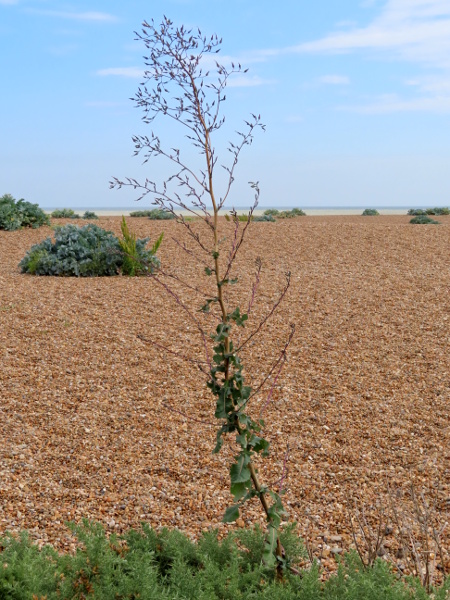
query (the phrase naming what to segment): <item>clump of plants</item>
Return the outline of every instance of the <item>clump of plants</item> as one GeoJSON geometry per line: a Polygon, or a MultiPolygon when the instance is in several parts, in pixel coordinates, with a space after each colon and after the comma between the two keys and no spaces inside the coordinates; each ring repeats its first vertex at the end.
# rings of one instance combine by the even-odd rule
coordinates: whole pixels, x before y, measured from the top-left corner
{"type": "Polygon", "coordinates": [[[83,219],[88,220],[97,220],[98,218],[97,214],[95,212],[89,211],[85,211],[82,217],[83,219]]]}
{"type": "Polygon", "coordinates": [[[65,208],[63,209],[58,209],[54,210],[51,214],[51,217],[57,219],[63,218],[74,219],[79,219],[80,215],[76,213],[75,212],[74,210],[65,208]]]}
{"type": "Polygon", "coordinates": [[[379,212],[375,209],[365,209],[362,214],[362,216],[379,216],[379,212]]]}
{"type": "Polygon", "coordinates": [[[277,214],[277,218],[284,219],[294,218],[300,216],[306,216],[306,214],[302,209],[296,208],[292,208],[294,209],[282,211],[277,214]]]}
{"type": "Polygon", "coordinates": [[[18,230],[25,227],[37,228],[41,226],[50,224],[50,220],[47,214],[36,204],[28,202],[23,199],[16,200],[11,194],[4,194],[0,199],[0,229],[11,231],[18,230]]]}
{"type": "Polygon", "coordinates": [[[125,275],[137,275],[151,272],[160,263],[155,255],[162,238],[160,238],[151,250],[146,249],[149,238],[137,239],[127,231],[128,237],[120,240],[111,232],[103,229],[93,224],[89,224],[82,227],[68,224],[61,227],[56,228],[54,241],[49,237],[40,243],[33,246],[19,264],[22,272],[34,275],[69,276],[83,277],[88,276],[111,276],[121,273],[125,275]]]}
{"type": "MultiPolygon", "coordinates": [[[[230,468],[230,490],[233,500],[223,516],[223,522],[235,522],[247,500],[258,500],[266,520],[266,529],[261,557],[263,568],[272,569],[280,581],[293,568],[288,553],[281,540],[280,527],[286,516],[281,499],[285,472],[280,475],[280,482],[275,488],[265,484],[255,465],[255,457],[268,457],[270,442],[264,438],[265,423],[261,417],[256,420],[247,411],[250,402],[265,392],[266,398],[261,407],[270,402],[273,390],[286,359],[287,351],[294,334],[295,326],[286,326],[286,339],[266,376],[250,385],[246,380],[241,355],[273,315],[287,293],[290,285],[290,273],[286,272],[286,281],[277,299],[264,317],[248,328],[261,279],[262,261],[257,259],[253,284],[249,292],[250,299],[244,310],[229,300],[237,295],[228,292],[229,287],[239,285],[236,258],[246,238],[259,197],[258,182],[251,183],[255,199],[247,215],[239,215],[231,209],[229,223],[219,218],[230,192],[241,151],[252,142],[256,131],[264,128],[258,115],[251,115],[236,143],[229,143],[230,163],[220,165],[218,152],[214,145],[215,134],[225,124],[222,111],[227,83],[234,74],[245,72],[239,64],[228,68],[216,61],[222,40],[215,36],[205,36],[200,32],[175,27],[166,17],[160,26],[144,21],[142,31],[136,34],[146,47],[145,70],[142,84],[134,98],[137,106],[143,110],[145,124],[153,124],[151,135],[133,136],[135,155],[143,154],[145,163],[153,157],[165,158],[176,167],[176,172],[164,181],[113,178],[111,188],[129,186],[141,192],[138,201],[149,195],[160,210],[172,214],[185,228],[189,242],[176,241],[180,250],[200,268],[204,276],[203,288],[194,288],[174,270],[157,270],[151,274],[152,280],[168,293],[179,309],[189,318],[200,338],[204,356],[196,356],[191,343],[178,351],[139,336],[142,340],[179,359],[198,366],[210,391],[218,426],[213,453],[219,453],[225,441],[235,447],[235,456],[230,468]],[[163,144],[156,132],[154,121],[159,117],[170,117],[180,125],[182,130],[189,129],[189,137],[204,162],[199,168],[186,164],[184,152],[171,142],[163,144]],[[226,170],[227,181],[220,192],[216,191],[215,170],[221,166],[226,170]],[[169,285],[174,280],[186,291],[186,297],[169,285]],[[185,213],[196,217],[195,226],[184,218],[185,213]],[[210,63],[217,65],[211,70],[204,68],[205,59],[210,63]],[[198,297],[197,303],[190,305],[193,291],[198,297]]],[[[293,217],[303,213],[298,208],[287,212],[293,217]]],[[[168,406],[168,410],[180,412],[178,408],[168,406]]]]}
{"type": "Polygon", "coordinates": [[[253,221],[258,222],[276,222],[276,220],[273,215],[270,215],[264,214],[262,215],[253,217],[253,221]]]}
{"type": "MultiPolygon", "coordinates": [[[[337,573],[324,582],[318,564],[302,572],[302,578],[287,572],[284,585],[279,585],[261,563],[264,546],[264,536],[260,529],[232,532],[220,541],[215,531],[204,533],[197,542],[193,542],[180,531],[164,529],[158,532],[145,525],[139,530],[130,530],[124,535],[107,537],[101,525],[85,522],[81,525],[69,525],[80,543],[76,553],[59,553],[48,545],[40,549],[24,534],[18,539],[8,534],[0,539],[0,598],[17,600],[33,599],[46,600],[94,598],[109,600],[116,599],[167,600],[171,599],[196,600],[425,600],[429,597],[417,577],[407,582],[399,580],[384,561],[377,559],[371,569],[366,569],[354,553],[344,556],[337,573]]],[[[295,559],[305,559],[306,555],[299,540],[291,530],[282,533],[283,544],[295,559]]],[[[432,589],[434,600],[446,600],[450,583],[448,579],[442,587],[432,589]]]]}
{"type": "Polygon", "coordinates": [[[420,216],[413,217],[410,221],[411,224],[439,224],[439,222],[433,219],[426,215],[418,215],[420,216]]]}
{"type": "Polygon", "coordinates": [[[299,216],[306,216],[306,213],[302,209],[294,208],[290,210],[279,211],[278,209],[266,209],[263,214],[263,216],[269,216],[279,218],[281,219],[292,218],[299,216]]]}
{"type": "Polygon", "coordinates": [[[436,215],[434,216],[445,215],[450,215],[450,208],[446,207],[434,207],[436,208],[418,209],[409,209],[407,214],[413,216],[436,215]]]}
{"type": "Polygon", "coordinates": [[[171,220],[176,218],[176,216],[166,210],[155,208],[156,209],[138,211],[134,211],[130,213],[130,217],[147,217],[151,220],[171,220]]]}

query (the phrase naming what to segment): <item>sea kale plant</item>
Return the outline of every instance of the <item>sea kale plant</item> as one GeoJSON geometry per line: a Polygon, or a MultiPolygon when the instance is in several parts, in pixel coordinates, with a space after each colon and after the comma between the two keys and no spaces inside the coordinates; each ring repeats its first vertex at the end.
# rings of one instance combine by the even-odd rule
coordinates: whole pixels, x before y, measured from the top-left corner
{"type": "Polygon", "coordinates": [[[162,235],[151,249],[145,249],[150,238],[138,239],[128,231],[124,218],[122,224],[123,239],[119,239],[111,232],[91,223],[82,227],[71,224],[55,228],[55,242],[50,237],[33,246],[19,264],[22,272],[37,275],[89,277],[87,276],[112,276],[121,273],[125,275],[139,275],[147,273],[160,264],[155,254],[162,240],[162,235]]]}
{"type": "Polygon", "coordinates": [[[236,271],[236,258],[247,236],[259,195],[258,183],[250,183],[256,197],[244,222],[240,220],[232,209],[230,223],[219,218],[219,211],[224,210],[235,176],[235,170],[242,150],[251,144],[256,130],[264,129],[259,116],[252,115],[235,142],[230,142],[228,147],[230,162],[222,165],[226,175],[220,194],[216,191],[217,169],[220,164],[215,142],[217,132],[223,127],[225,119],[222,113],[226,86],[233,75],[246,73],[239,64],[227,66],[216,61],[222,42],[217,36],[205,36],[201,32],[175,26],[167,17],[159,26],[152,21],[143,23],[142,31],[136,34],[147,50],[143,80],[134,98],[137,106],[143,110],[143,122],[155,128],[148,136],[134,135],[135,155],[143,155],[144,163],[154,158],[166,159],[174,168],[174,174],[160,182],[146,179],[142,182],[129,178],[112,180],[111,187],[130,186],[140,192],[139,200],[148,196],[159,209],[175,216],[187,232],[190,243],[176,241],[187,258],[194,260],[205,277],[203,289],[196,288],[171,271],[157,270],[151,276],[175,301],[181,310],[188,314],[201,338],[206,355],[201,359],[189,354],[181,355],[168,347],[163,347],[168,353],[198,365],[215,400],[215,417],[219,420],[214,453],[220,452],[226,436],[232,434],[238,449],[230,469],[231,491],[233,503],[226,511],[222,521],[231,523],[238,518],[243,504],[251,498],[258,498],[267,523],[263,563],[281,579],[286,568],[290,566],[280,541],[279,528],[285,514],[281,498],[284,472],[277,492],[264,484],[255,465],[255,457],[269,455],[269,442],[263,437],[264,421],[252,418],[247,411],[250,400],[266,389],[269,401],[286,357],[287,350],[294,333],[294,326],[288,329],[283,350],[275,357],[267,375],[253,387],[245,382],[241,353],[256,336],[276,310],[288,291],[291,273],[286,273],[285,285],[267,314],[249,332],[245,330],[258,288],[262,265],[259,259],[247,309],[228,303],[226,289],[239,284],[239,275],[236,271]],[[196,157],[200,155],[200,167],[194,166],[181,144],[163,144],[155,131],[158,117],[176,122],[194,148],[196,157]],[[197,309],[190,309],[188,297],[184,298],[170,284],[175,279],[191,293],[196,292],[199,298],[197,309]],[[186,213],[197,218],[193,222],[184,217],[186,213]],[[211,319],[216,319],[217,326],[211,330],[211,319]]]}
{"type": "Polygon", "coordinates": [[[4,194],[0,199],[0,228],[9,231],[17,230],[26,227],[37,228],[41,226],[50,224],[50,219],[38,205],[28,202],[23,199],[16,201],[14,197],[10,194],[4,194]]]}

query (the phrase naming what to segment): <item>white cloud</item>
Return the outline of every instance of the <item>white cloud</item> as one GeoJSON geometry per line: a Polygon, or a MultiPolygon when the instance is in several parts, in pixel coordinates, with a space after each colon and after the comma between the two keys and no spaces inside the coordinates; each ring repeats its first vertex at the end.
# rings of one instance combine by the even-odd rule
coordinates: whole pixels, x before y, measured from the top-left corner
{"type": "Polygon", "coordinates": [[[347,85],[350,83],[350,79],[346,76],[334,75],[326,75],[324,76],[323,76],[318,79],[319,83],[327,84],[332,85],[347,85]]]}
{"type": "MultiPolygon", "coordinates": [[[[145,76],[145,69],[137,67],[114,67],[112,68],[107,68],[96,71],[96,74],[100,76],[118,76],[130,78],[141,79],[145,76]]],[[[263,79],[257,76],[251,76],[243,73],[241,74],[236,74],[230,77],[228,81],[228,87],[253,87],[275,83],[275,81],[263,79]]]]}
{"type": "Polygon", "coordinates": [[[100,76],[119,76],[123,77],[141,79],[144,75],[145,70],[141,68],[137,67],[119,67],[115,68],[108,68],[99,70],[95,73],[100,76]]]}
{"type": "Polygon", "coordinates": [[[18,4],[18,1],[20,0],[0,0],[0,5],[11,5],[18,4]]]}
{"type": "Polygon", "coordinates": [[[291,48],[292,52],[311,53],[330,53],[349,52],[353,50],[371,50],[393,52],[401,58],[438,67],[450,68],[450,2],[446,0],[388,0],[378,16],[366,27],[352,28],[344,32],[340,31],[311,42],[304,43],[291,48]]]}
{"type": "Polygon", "coordinates": [[[57,11],[51,10],[29,9],[26,11],[29,12],[41,15],[65,19],[92,22],[114,22],[118,20],[115,16],[108,13],[88,11],[86,12],[79,12],[57,11]]]}
{"type": "Polygon", "coordinates": [[[229,87],[254,87],[264,85],[268,85],[276,82],[273,80],[269,80],[263,79],[258,76],[252,76],[245,74],[239,75],[237,74],[229,78],[227,85],[229,87]]]}
{"type": "Polygon", "coordinates": [[[339,110],[355,112],[363,114],[386,114],[402,112],[429,112],[443,114],[450,114],[450,95],[446,95],[431,97],[422,97],[410,99],[403,99],[395,94],[387,94],[379,97],[374,101],[363,105],[343,106],[339,110]]]}

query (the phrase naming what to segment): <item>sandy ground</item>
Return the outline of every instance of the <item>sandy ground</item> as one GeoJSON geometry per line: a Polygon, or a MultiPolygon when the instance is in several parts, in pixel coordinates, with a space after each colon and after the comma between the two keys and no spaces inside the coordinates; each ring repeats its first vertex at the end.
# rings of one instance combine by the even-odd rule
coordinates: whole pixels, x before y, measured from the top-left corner
{"type": "MultiPolygon", "coordinates": [[[[429,502],[432,522],[441,526],[449,520],[450,498],[450,254],[450,217],[439,217],[441,226],[412,226],[407,216],[320,216],[253,225],[236,267],[241,282],[229,291],[230,308],[248,306],[256,257],[263,258],[263,274],[247,329],[257,325],[277,299],[288,269],[291,273],[291,288],[276,314],[242,356],[248,381],[256,386],[281,351],[292,322],[297,327],[287,363],[274,388],[272,399],[266,407],[268,388],[254,400],[252,414],[257,417],[264,406],[265,436],[271,441],[272,457],[259,465],[262,480],[275,485],[287,464],[285,505],[325,569],[334,569],[334,556],[353,544],[349,514],[364,509],[369,526],[388,525],[385,552],[405,570],[412,570],[412,563],[401,557],[399,531],[408,532],[410,485],[429,502]],[[403,520],[398,524],[389,508],[392,501],[403,520]]],[[[213,401],[196,367],[161,349],[159,344],[202,360],[202,342],[193,323],[165,291],[148,278],[55,278],[21,275],[17,265],[29,248],[52,233],[48,228],[0,233],[0,532],[27,529],[39,543],[50,542],[60,549],[72,549],[74,543],[64,523],[86,517],[102,522],[109,531],[120,532],[145,520],[152,526],[175,526],[194,536],[210,526],[224,532],[237,525],[221,525],[222,512],[230,503],[228,466],[234,451],[233,441],[218,455],[211,455],[215,436],[213,401]],[[144,343],[137,334],[158,344],[144,343]]],[[[140,237],[166,234],[160,253],[163,268],[197,288],[210,284],[199,264],[177,246],[173,238],[194,247],[180,224],[134,219],[129,222],[140,237]]],[[[197,293],[169,277],[168,283],[194,312],[202,302],[197,293]]],[[[241,525],[261,521],[261,512],[256,501],[244,508],[241,525]]],[[[107,217],[97,223],[119,234],[120,217],[107,217]]],[[[442,546],[448,563],[449,527],[442,533],[442,546]]],[[[223,220],[224,235],[231,240],[234,227],[223,220]]],[[[215,320],[205,317],[204,326],[211,331],[215,320]]],[[[419,535],[420,523],[410,526],[419,535]]]]}

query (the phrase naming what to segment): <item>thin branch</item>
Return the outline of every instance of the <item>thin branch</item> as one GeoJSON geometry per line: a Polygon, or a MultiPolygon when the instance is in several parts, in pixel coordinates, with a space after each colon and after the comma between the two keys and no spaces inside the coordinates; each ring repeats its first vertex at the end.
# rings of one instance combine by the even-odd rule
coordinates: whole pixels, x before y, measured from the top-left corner
{"type": "Polygon", "coordinates": [[[161,349],[173,355],[182,360],[196,365],[205,375],[209,376],[209,372],[201,365],[208,365],[208,363],[190,358],[182,354],[171,349],[166,346],[154,341],[146,339],[142,334],[137,334],[137,338],[146,343],[161,349]]]}
{"type": "Polygon", "coordinates": [[[268,314],[262,320],[257,327],[252,333],[236,350],[236,352],[240,351],[243,347],[247,345],[250,340],[257,334],[268,320],[275,312],[285,296],[290,286],[291,273],[287,271],[286,276],[286,283],[284,288],[280,296],[268,314]]]}

